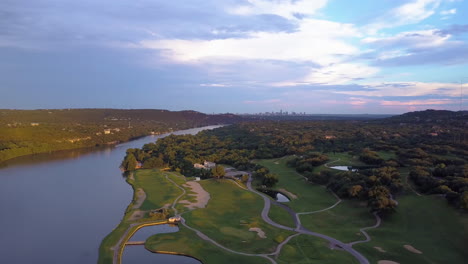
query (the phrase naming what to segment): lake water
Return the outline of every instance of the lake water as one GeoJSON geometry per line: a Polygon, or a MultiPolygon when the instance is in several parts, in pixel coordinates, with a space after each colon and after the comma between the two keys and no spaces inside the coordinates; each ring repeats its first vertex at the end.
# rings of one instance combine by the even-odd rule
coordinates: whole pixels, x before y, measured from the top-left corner
{"type": "MultiPolygon", "coordinates": [[[[143,264],[166,263],[189,264],[200,264],[200,262],[193,258],[175,255],[160,254],[156,254],[149,251],[142,245],[129,245],[124,248],[124,251],[122,257],[122,264],[130,264],[134,263],[143,264]]],[[[159,225],[153,226],[144,227],[138,230],[128,241],[145,241],[151,236],[156,234],[169,233],[177,232],[179,230],[177,226],[173,225],[159,225]]]]}
{"type": "Polygon", "coordinates": [[[337,170],[346,171],[352,171],[354,172],[358,170],[356,169],[348,169],[351,167],[347,166],[331,166],[333,167],[329,167],[329,168],[337,170]]]}
{"type": "Polygon", "coordinates": [[[290,201],[288,197],[278,192],[276,195],[276,200],[279,202],[288,202],[290,201]]]}
{"type": "MultiPolygon", "coordinates": [[[[140,147],[169,134],[147,137],[108,148],[72,150],[21,157],[2,165],[0,169],[0,263],[65,263],[70,264],[97,263],[98,249],[101,241],[120,221],[127,206],[132,198],[132,189],[124,180],[118,167],[125,154],[125,149],[140,147]]],[[[174,132],[174,134],[195,134],[202,130],[215,128],[220,126],[205,127],[174,132]]],[[[167,262],[164,258],[161,263],[182,263],[179,261],[167,262]]],[[[159,254],[153,254],[157,264],[159,254]]],[[[172,256],[181,259],[186,257],[172,256]]]]}

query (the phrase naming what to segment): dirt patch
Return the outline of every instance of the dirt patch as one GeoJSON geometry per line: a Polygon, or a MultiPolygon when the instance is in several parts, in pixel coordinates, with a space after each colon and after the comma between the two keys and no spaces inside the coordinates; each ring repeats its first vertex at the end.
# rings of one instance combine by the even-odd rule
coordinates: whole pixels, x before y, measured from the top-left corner
{"type": "Polygon", "coordinates": [[[283,188],[279,189],[279,191],[285,193],[288,197],[292,199],[296,199],[298,198],[297,195],[294,194],[290,192],[283,188]]]}
{"type": "Polygon", "coordinates": [[[277,162],[274,162],[274,164],[279,165],[281,163],[277,162]]]}
{"type": "Polygon", "coordinates": [[[189,209],[201,208],[205,208],[210,198],[210,194],[203,189],[201,185],[197,182],[195,182],[191,181],[186,183],[182,186],[190,188],[195,194],[190,194],[190,196],[194,196],[197,202],[193,202],[186,200],[179,201],[179,203],[184,204],[185,207],[189,209]]]}
{"type": "Polygon", "coordinates": [[[140,219],[144,217],[145,213],[145,211],[137,210],[133,212],[131,216],[130,216],[128,220],[131,221],[139,220],[140,219]]]}
{"type": "Polygon", "coordinates": [[[399,264],[398,262],[387,260],[380,260],[379,259],[378,264],[399,264]]]}
{"type": "Polygon", "coordinates": [[[249,231],[256,232],[259,237],[264,239],[265,238],[266,238],[265,232],[260,228],[249,228],[249,231]]]}
{"type": "Polygon", "coordinates": [[[380,247],[374,246],[375,249],[382,253],[385,253],[386,251],[380,247]]]}
{"type": "Polygon", "coordinates": [[[417,254],[421,254],[424,253],[420,251],[413,247],[414,246],[408,245],[404,245],[404,248],[413,253],[417,254]]]}
{"type": "Polygon", "coordinates": [[[146,198],[146,194],[142,188],[138,188],[135,193],[136,199],[136,200],[132,208],[132,209],[136,209],[140,208],[146,198]]]}

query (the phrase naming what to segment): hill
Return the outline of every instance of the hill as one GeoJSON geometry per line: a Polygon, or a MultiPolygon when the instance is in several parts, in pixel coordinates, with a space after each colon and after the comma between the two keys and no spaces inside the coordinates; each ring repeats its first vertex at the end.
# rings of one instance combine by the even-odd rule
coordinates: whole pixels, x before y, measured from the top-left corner
{"type": "Polygon", "coordinates": [[[5,160],[24,155],[67,149],[97,146],[107,144],[113,144],[152,134],[159,134],[172,131],[210,125],[236,123],[245,119],[231,114],[209,115],[194,111],[171,111],[159,109],[132,109],[128,110],[118,109],[54,109],[32,110],[5,110],[0,110],[0,162],[5,160]]]}

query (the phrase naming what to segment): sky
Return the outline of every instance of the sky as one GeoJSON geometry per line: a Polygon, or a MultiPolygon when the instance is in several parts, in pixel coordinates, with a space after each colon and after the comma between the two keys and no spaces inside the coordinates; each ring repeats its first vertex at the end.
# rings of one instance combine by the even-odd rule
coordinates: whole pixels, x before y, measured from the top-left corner
{"type": "Polygon", "coordinates": [[[303,112],[321,114],[394,114],[427,109],[467,110],[467,100],[462,100],[461,94],[468,91],[468,0],[169,0],[0,0],[0,108],[23,109],[79,108],[142,108],[180,110],[194,110],[207,113],[252,113],[278,111],[303,112]]]}

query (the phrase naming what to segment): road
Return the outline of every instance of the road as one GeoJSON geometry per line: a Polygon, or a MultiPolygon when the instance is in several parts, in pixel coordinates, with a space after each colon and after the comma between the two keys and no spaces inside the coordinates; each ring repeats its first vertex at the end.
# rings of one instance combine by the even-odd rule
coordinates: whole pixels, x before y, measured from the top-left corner
{"type": "MultiPolygon", "coordinates": [[[[317,237],[324,239],[328,241],[333,245],[338,247],[346,251],[352,255],[362,264],[369,264],[368,259],[360,253],[352,248],[352,245],[347,244],[329,236],[311,231],[302,226],[299,218],[298,213],[295,213],[295,219],[296,227],[295,229],[281,225],[271,220],[268,215],[269,210],[271,206],[271,199],[266,195],[253,189],[251,185],[252,179],[251,174],[247,183],[247,187],[250,191],[255,193],[261,196],[264,200],[265,204],[261,215],[265,222],[275,227],[300,233],[317,237]]],[[[336,203],[332,208],[337,205],[336,203]]],[[[287,210],[290,212],[293,210],[287,210]]]]}

